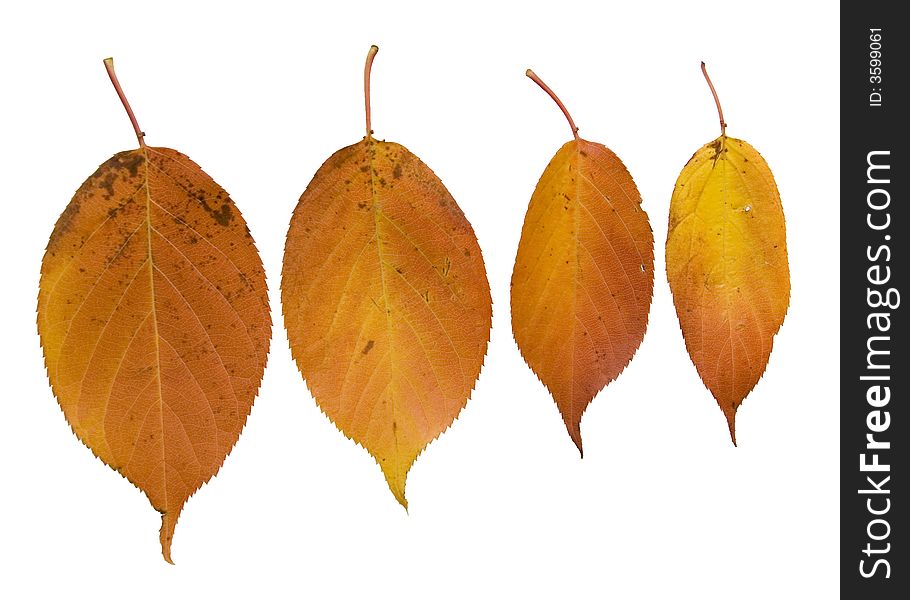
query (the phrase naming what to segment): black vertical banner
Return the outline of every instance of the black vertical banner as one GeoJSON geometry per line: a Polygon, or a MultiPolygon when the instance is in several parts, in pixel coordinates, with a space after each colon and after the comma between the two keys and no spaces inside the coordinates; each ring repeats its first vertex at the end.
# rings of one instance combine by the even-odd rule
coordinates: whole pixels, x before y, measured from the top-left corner
{"type": "Polygon", "coordinates": [[[907,359],[908,338],[904,302],[910,302],[906,285],[910,268],[906,258],[907,239],[910,235],[907,135],[910,105],[906,91],[910,60],[906,41],[910,31],[907,20],[898,13],[903,4],[851,1],[841,3],[840,87],[841,101],[840,197],[841,235],[841,399],[841,525],[840,572],[842,597],[872,599],[906,598],[910,587],[910,564],[907,559],[907,530],[908,495],[897,490],[908,490],[908,412],[904,405],[910,400],[910,363],[907,359]]]}

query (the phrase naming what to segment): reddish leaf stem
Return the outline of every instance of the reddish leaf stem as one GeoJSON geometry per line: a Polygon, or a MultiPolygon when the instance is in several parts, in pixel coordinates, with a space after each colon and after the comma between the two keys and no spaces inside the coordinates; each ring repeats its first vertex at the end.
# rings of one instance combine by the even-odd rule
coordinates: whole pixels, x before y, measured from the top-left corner
{"type": "Polygon", "coordinates": [[[701,61],[701,70],[708,84],[716,105],[718,113],[721,129],[721,136],[725,137],[725,132],[726,124],[719,99],[712,82],[707,72],[705,62],[701,61]]]}
{"type": "Polygon", "coordinates": [[[379,50],[378,46],[372,45],[369,50],[367,55],[364,72],[364,87],[365,105],[366,133],[367,137],[372,137],[371,118],[370,83],[371,69],[375,57],[379,50]]]}
{"type": "Polygon", "coordinates": [[[525,74],[550,96],[561,110],[567,119],[575,139],[579,141],[578,129],[567,109],[555,93],[530,69],[528,69],[525,74]]]}
{"type": "Polygon", "coordinates": [[[120,99],[122,104],[126,111],[136,135],[141,149],[145,148],[146,144],[144,140],[145,133],[141,130],[131,107],[123,91],[115,72],[113,58],[108,57],[103,61],[107,72],[116,92],[120,99]]]}

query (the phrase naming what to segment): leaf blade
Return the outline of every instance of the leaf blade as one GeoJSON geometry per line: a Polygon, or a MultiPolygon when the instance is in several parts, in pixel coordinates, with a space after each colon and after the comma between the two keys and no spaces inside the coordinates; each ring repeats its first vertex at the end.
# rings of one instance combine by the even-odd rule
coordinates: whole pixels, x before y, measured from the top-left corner
{"type": "Polygon", "coordinates": [[[170,546],[176,521],[186,500],[216,473],[238,437],[252,404],[265,364],[271,327],[264,274],[259,256],[243,220],[227,193],[187,157],[171,149],[145,147],[117,154],[102,165],[80,188],[54,227],[42,264],[38,306],[38,327],[51,386],[75,434],[102,460],[142,490],[162,516],[161,540],[163,557],[170,562],[170,546]]]}
{"type": "Polygon", "coordinates": [[[572,440],[582,453],[580,424],[583,413],[595,395],[623,371],[644,337],[653,289],[653,235],[635,183],[618,157],[605,146],[579,138],[563,145],[545,169],[531,199],[522,230],[513,273],[511,293],[513,335],[525,361],[553,395],[572,440]]]}
{"type": "Polygon", "coordinates": [[[296,207],[288,233],[282,277],[282,305],[293,356],[317,404],[344,434],[368,450],[378,462],[396,499],[405,507],[406,473],[424,447],[449,427],[466,403],[483,363],[491,321],[491,298],[481,255],[474,233],[457,204],[433,172],[403,146],[369,138],[338,151],[319,169],[296,207]]]}
{"type": "Polygon", "coordinates": [[[782,324],[788,308],[790,288],[784,216],[779,193],[770,168],[758,152],[744,140],[722,136],[698,149],[679,175],[671,201],[666,256],[668,279],[688,352],[702,380],[711,392],[726,417],[731,437],[735,445],[735,415],[738,408],[763,375],[772,349],[774,336],[782,324]]]}

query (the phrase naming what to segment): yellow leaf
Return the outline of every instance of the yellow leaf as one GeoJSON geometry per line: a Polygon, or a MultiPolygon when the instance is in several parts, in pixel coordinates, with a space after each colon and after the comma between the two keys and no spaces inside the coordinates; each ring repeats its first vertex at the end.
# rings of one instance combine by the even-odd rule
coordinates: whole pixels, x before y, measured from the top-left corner
{"type": "Polygon", "coordinates": [[[303,194],[292,216],[286,245],[282,278],[282,303],[292,354],[318,405],[345,435],[362,445],[376,458],[396,499],[406,508],[405,489],[407,471],[424,447],[447,428],[465,405],[482,366],[491,327],[491,298],[480,249],[469,222],[442,183],[425,164],[400,144],[375,140],[371,135],[369,109],[369,71],[376,46],[369,52],[364,84],[367,92],[367,135],[361,142],[339,150],[323,164],[303,194]]]}
{"type": "Polygon", "coordinates": [[[735,415],[737,409],[762,376],[770,356],[774,337],[783,322],[788,307],[790,286],[784,217],[779,193],[770,169],[759,153],[745,141],[726,136],[723,115],[719,111],[723,135],[699,149],[683,169],[677,181],[671,201],[666,257],[668,279],[688,352],[702,380],[714,396],[727,419],[731,437],[735,445],[735,415]]]}

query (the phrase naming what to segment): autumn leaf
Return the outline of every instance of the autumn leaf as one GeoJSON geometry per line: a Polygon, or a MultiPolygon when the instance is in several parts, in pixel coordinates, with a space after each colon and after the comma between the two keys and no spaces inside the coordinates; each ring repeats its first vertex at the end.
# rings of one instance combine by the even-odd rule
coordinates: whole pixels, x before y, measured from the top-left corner
{"type": "Polygon", "coordinates": [[[583,413],[595,395],[622,372],[638,348],[645,333],[653,289],[653,235],[635,183],[620,159],[606,146],[580,138],[571,116],[556,95],[530,69],[526,74],[552,97],[568,120],[575,138],[561,147],[545,169],[530,200],[519,243],[511,285],[512,328],[515,340],[526,362],[553,395],[571,438],[582,453],[580,424],[583,413]]]}
{"type": "Polygon", "coordinates": [[[51,387],[74,433],[99,458],[142,490],[162,516],[160,540],[164,558],[171,563],[170,549],[175,525],[186,500],[216,473],[240,435],[262,377],[269,345],[271,323],[263,267],[245,222],[227,193],[186,156],[172,149],[148,147],[114,72],[112,59],[106,59],[105,66],[134,126],[141,147],[114,155],[84,182],[60,217],[50,237],[41,268],[38,305],[38,328],[51,387]]]}
{"type": "Polygon", "coordinates": [[[318,405],[343,433],[367,449],[377,460],[396,499],[406,508],[405,485],[408,470],[424,447],[447,428],[465,405],[482,366],[491,327],[491,298],[481,253],[471,225],[437,176],[413,154],[399,144],[376,140],[371,132],[369,90],[371,65],[378,48],[373,46],[368,54],[365,71],[366,138],[333,154],[317,172],[295,207],[287,237],[282,276],[282,303],[292,354],[318,405]]]}
{"type": "Polygon", "coordinates": [[[737,409],[764,373],[772,349],[773,339],[784,319],[788,307],[790,286],[784,217],[779,193],[770,169],[759,153],[745,141],[729,137],[725,133],[726,125],[717,95],[702,62],[702,69],[716,102],[721,126],[721,136],[700,148],[684,167],[676,183],[671,201],[666,252],[667,275],[687,349],[701,379],[713,395],[726,417],[731,437],[735,445],[735,416],[737,409]]]}

